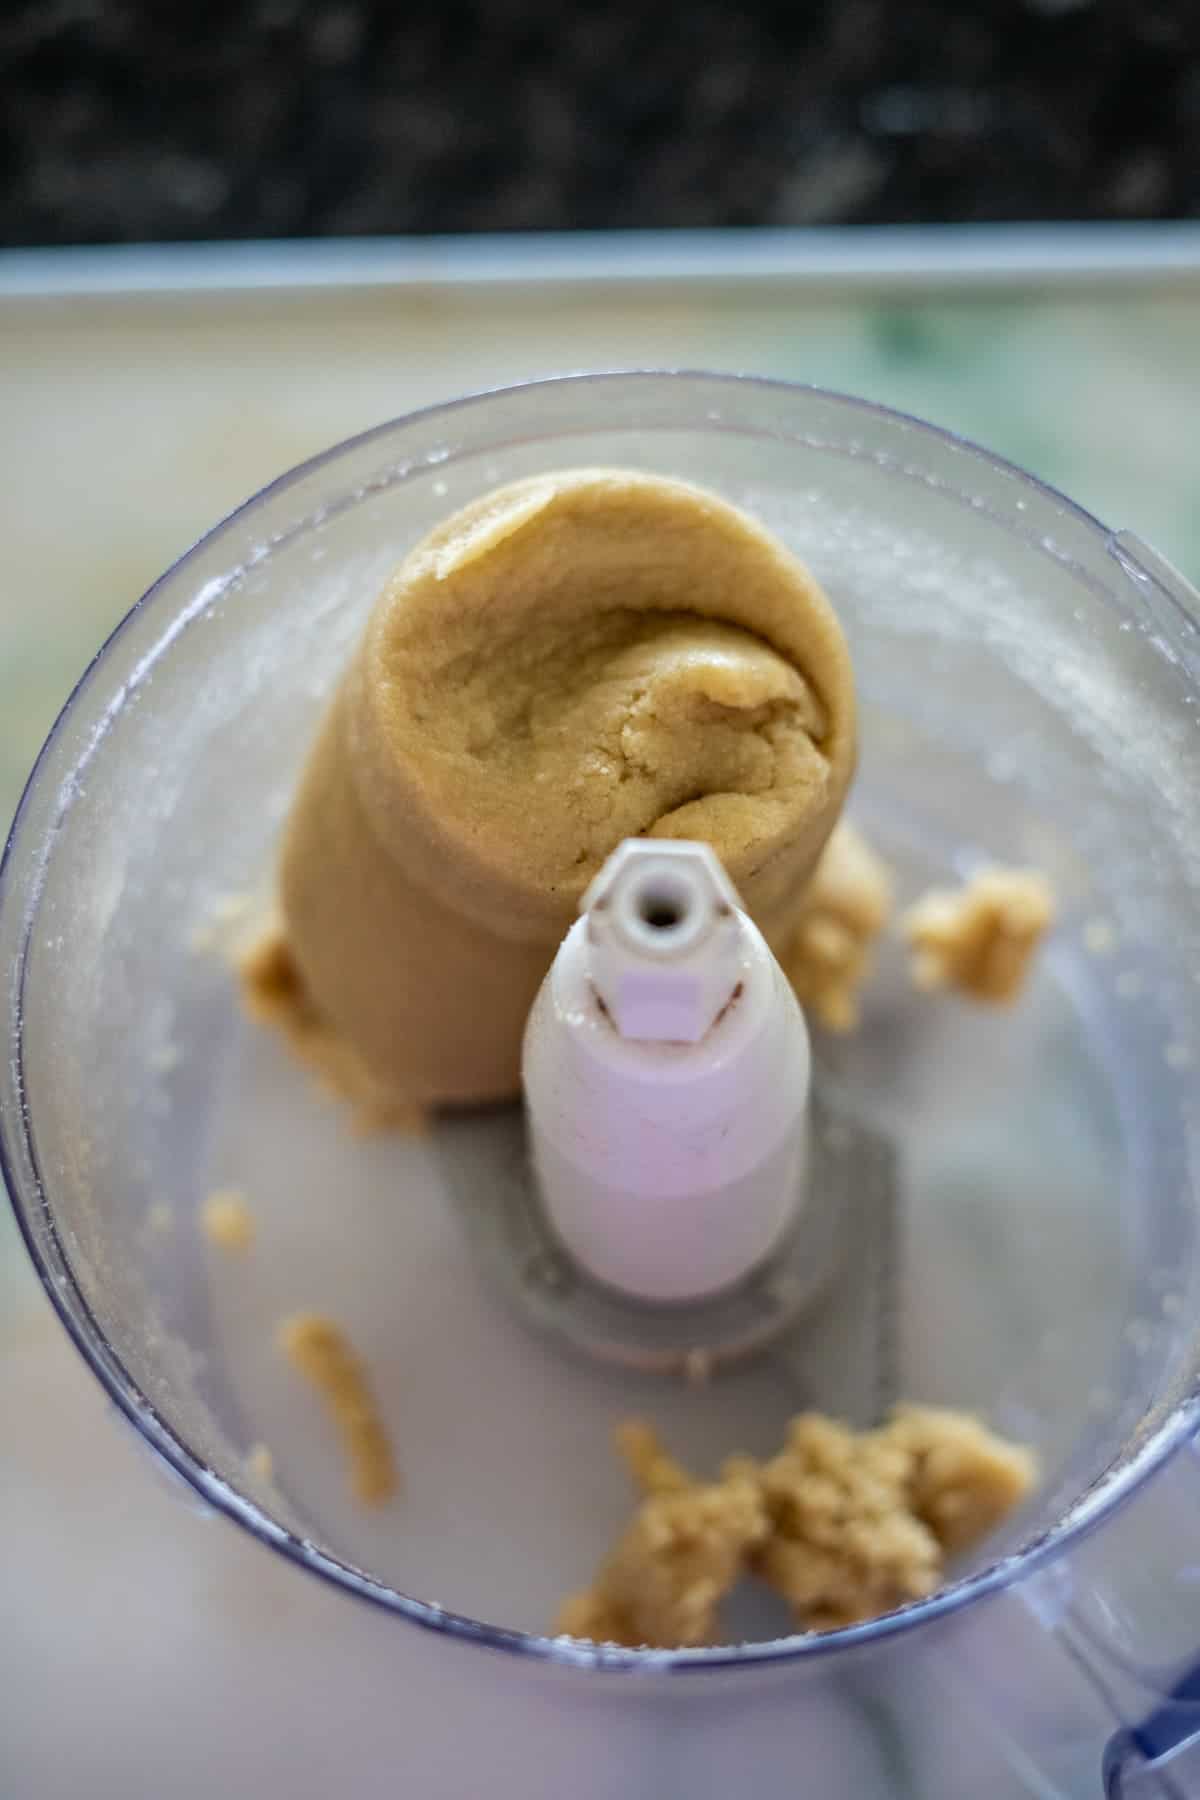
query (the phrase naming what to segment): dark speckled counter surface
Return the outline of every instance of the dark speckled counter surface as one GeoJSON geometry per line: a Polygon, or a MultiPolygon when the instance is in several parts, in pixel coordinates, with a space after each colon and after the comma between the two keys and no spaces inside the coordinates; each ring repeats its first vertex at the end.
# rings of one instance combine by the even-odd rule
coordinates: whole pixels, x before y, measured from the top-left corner
{"type": "Polygon", "coordinates": [[[117,0],[10,0],[0,7],[0,242],[16,244],[409,232],[867,222],[1186,217],[1200,212],[1200,9],[1193,0],[834,0],[737,7],[701,0],[683,10],[618,0],[553,7],[538,0],[455,0],[430,8],[349,0],[181,0],[169,6],[117,0]]]}

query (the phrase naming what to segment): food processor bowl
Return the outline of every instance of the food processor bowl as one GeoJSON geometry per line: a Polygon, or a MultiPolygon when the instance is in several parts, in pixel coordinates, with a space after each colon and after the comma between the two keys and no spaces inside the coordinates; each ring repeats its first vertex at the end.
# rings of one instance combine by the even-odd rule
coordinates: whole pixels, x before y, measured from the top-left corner
{"type": "Polygon", "coordinates": [[[297,1564],[381,1610],[346,1606],[346,1653],[390,1665],[406,1779],[420,1793],[693,1797],[734,1791],[945,1800],[1199,1792],[1200,1524],[1196,1068],[1200,1052],[1200,598],[1148,548],[983,450],[901,414],[811,388],[699,373],[565,378],[471,398],[377,428],[282,477],[201,541],[135,606],[83,677],[37,762],[9,840],[0,883],[0,965],[7,1052],[0,1067],[4,1175],[29,1249],[61,1319],[117,1406],[188,1489],[297,1564]],[[269,903],[275,843],[317,718],[388,571],[436,521],[492,486],[552,468],[625,466],[697,481],[750,511],[808,562],[842,616],[858,672],[863,754],[851,811],[894,870],[901,902],[990,861],[1039,867],[1055,885],[1060,923],[1019,1006],[999,1014],[912,992],[897,947],[884,951],[857,1035],[813,1038],[817,1081],[888,1145],[896,1174],[885,1327],[899,1394],[969,1409],[1038,1450],[1044,1477],[1033,1499],[932,1599],[847,1631],[795,1637],[774,1613],[730,1619],[740,1641],[704,1651],[622,1651],[545,1635],[562,1594],[585,1580],[630,1504],[605,1436],[623,1413],[648,1413],[683,1460],[711,1469],[733,1447],[764,1453],[800,1404],[837,1408],[837,1395],[767,1355],[698,1388],[560,1356],[508,1311],[474,1260],[434,1137],[354,1136],[270,1034],[243,1016],[228,952],[269,903]],[[343,1320],[372,1371],[403,1472],[402,1498],[378,1514],[356,1510],[312,1399],[274,1348],[274,1322],[309,1306],[343,1320]],[[204,1196],[232,1185],[248,1195],[259,1227],[252,1256],[224,1258],[198,1227],[204,1196]]]}

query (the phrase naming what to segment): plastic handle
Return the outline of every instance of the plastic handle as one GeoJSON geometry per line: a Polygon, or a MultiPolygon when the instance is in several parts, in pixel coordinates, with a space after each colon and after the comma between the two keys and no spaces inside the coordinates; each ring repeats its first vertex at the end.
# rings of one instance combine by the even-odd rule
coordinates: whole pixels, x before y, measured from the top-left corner
{"type": "MultiPolygon", "coordinates": [[[[1191,1800],[1200,1796],[1200,1650],[1173,1656],[1168,1677],[1159,1681],[1153,1666],[1130,1664],[1126,1653],[1131,1615],[1120,1607],[1105,1606],[1093,1620],[1089,1635],[1094,1651],[1099,1647],[1095,1625],[1104,1619],[1107,1673],[1110,1678],[1124,1665],[1127,1673],[1137,1675],[1146,1702],[1159,1689],[1140,1720],[1132,1708],[1125,1712],[1126,1723],[1109,1739],[1102,1756],[1103,1791],[1107,1800],[1191,1800]]],[[[1132,1635],[1146,1646],[1195,1643],[1196,1583],[1200,1565],[1194,1546],[1195,1508],[1200,1471],[1200,1433],[1177,1452],[1126,1512],[1123,1523],[1139,1537],[1118,1548],[1112,1568],[1133,1572],[1145,1556],[1146,1532],[1153,1533],[1173,1574],[1166,1590],[1153,1577],[1141,1596],[1141,1626],[1132,1635]],[[1138,1523],[1148,1504],[1150,1516],[1138,1523]]]]}
{"type": "Polygon", "coordinates": [[[1200,1660],[1187,1671],[1161,1707],[1135,1727],[1121,1730],[1108,1742],[1103,1759],[1105,1800],[1133,1800],[1133,1795],[1157,1792],[1186,1800],[1200,1792],[1200,1660]],[[1157,1789],[1145,1785],[1151,1775],[1159,1780],[1157,1789]]]}

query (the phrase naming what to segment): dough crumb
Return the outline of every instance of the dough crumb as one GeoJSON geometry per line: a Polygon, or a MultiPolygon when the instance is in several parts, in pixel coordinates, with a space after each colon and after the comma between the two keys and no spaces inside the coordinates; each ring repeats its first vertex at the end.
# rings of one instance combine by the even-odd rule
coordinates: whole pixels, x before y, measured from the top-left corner
{"type": "Polygon", "coordinates": [[[350,1104],[355,1129],[364,1132],[390,1128],[419,1135],[426,1127],[426,1114],[420,1106],[404,1104],[372,1080],[363,1062],[343,1038],[330,1029],[312,1003],[281,927],[273,925],[259,936],[237,962],[244,1004],[250,1016],[279,1030],[293,1052],[329,1095],[350,1104]]]}
{"type": "Polygon", "coordinates": [[[150,1205],[145,1216],[145,1227],[156,1236],[164,1236],[172,1230],[174,1219],[173,1210],[168,1202],[159,1200],[150,1205]]]}
{"type": "Polygon", "coordinates": [[[912,977],[915,986],[926,991],[951,987],[980,1002],[1002,1005],[1015,999],[1025,984],[1036,948],[1054,920],[1054,896],[1048,880],[1037,871],[990,868],[977,873],[961,890],[935,889],[923,896],[902,919],[901,928],[913,952],[912,977]]]}
{"type": "Polygon", "coordinates": [[[765,1539],[767,1523],[756,1481],[729,1476],[713,1484],[698,1484],[663,1451],[650,1427],[631,1423],[618,1431],[618,1442],[645,1497],[591,1586],[568,1598],[560,1612],[555,1629],[570,1636],[633,1647],[697,1647],[716,1641],[719,1604],[740,1577],[748,1551],[765,1539]]]}
{"type": "Polygon", "coordinates": [[[618,1428],[616,1442],[644,1499],[591,1586],[570,1597],[560,1612],[556,1629],[573,1636],[636,1647],[677,1648],[719,1642],[719,1605],[744,1573],[757,1574],[784,1596],[801,1631],[825,1631],[859,1622],[932,1594],[943,1580],[945,1559],[982,1539],[1030,1490],[1038,1473],[1032,1452],[995,1436],[970,1414],[927,1407],[903,1406],[882,1427],[862,1433],[826,1416],[808,1412],[792,1420],[784,1448],[765,1463],[740,1455],[727,1460],[716,1483],[701,1484],[666,1453],[651,1427],[635,1420],[618,1428]]]}
{"type": "Polygon", "coordinates": [[[892,885],[889,870],[851,822],[843,819],[836,827],[802,898],[800,918],[793,938],[781,961],[799,1000],[828,1030],[841,1034],[853,1031],[859,1022],[859,993],[872,968],[874,944],[888,922],[892,907],[892,885]]]}
{"type": "Polygon", "coordinates": [[[350,1467],[350,1483],[353,1496],[364,1506],[375,1506],[391,1498],[399,1487],[391,1447],[365,1368],[344,1332],[331,1318],[316,1314],[297,1314],[281,1323],[278,1333],[278,1343],[295,1368],[319,1391],[343,1440],[350,1467]]]}
{"type": "Polygon", "coordinates": [[[273,1480],[274,1472],[273,1456],[268,1446],[261,1442],[255,1442],[246,1453],[245,1464],[250,1475],[261,1482],[268,1483],[273,1480]]]}
{"type": "Polygon", "coordinates": [[[255,1221],[243,1194],[239,1190],[229,1189],[212,1192],[204,1201],[201,1210],[202,1227],[210,1242],[224,1251],[240,1254],[251,1249],[255,1236],[255,1221]]]}

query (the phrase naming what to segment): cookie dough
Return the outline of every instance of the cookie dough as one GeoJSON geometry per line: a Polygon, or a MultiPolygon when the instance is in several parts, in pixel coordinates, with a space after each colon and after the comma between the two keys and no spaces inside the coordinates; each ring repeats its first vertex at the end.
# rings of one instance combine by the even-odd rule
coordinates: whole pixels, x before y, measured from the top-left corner
{"type": "MultiPolygon", "coordinates": [[[[866,1620],[933,1593],[943,1580],[945,1556],[965,1550],[993,1529],[1032,1487],[1036,1467],[1030,1452],[996,1437],[970,1415],[934,1408],[900,1407],[885,1426],[862,1434],[819,1414],[803,1414],[791,1423],[785,1448],[758,1470],[771,1530],[754,1563],[755,1571],[782,1594],[801,1630],[828,1630],[866,1620]]],[[[746,1466],[735,1460],[728,1470],[742,1474],[746,1466]]]]}
{"type": "Polygon", "coordinates": [[[240,1254],[249,1250],[253,1245],[255,1233],[254,1219],[243,1194],[233,1189],[216,1191],[206,1197],[201,1209],[201,1224],[206,1236],[216,1246],[225,1251],[240,1254]]]}
{"type": "Polygon", "coordinates": [[[799,921],[781,962],[801,1004],[829,1030],[838,1034],[853,1031],[859,1023],[859,992],[871,972],[874,944],[888,923],[892,907],[892,884],[888,869],[859,831],[845,818],[836,826],[799,905],[799,921]]]}
{"type": "Polygon", "coordinates": [[[699,1484],[667,1456],[648,1426],[632,1422],[618,1430],[617,1441],[645,1498],[591,1585],[565,1601],[555,1625],[557,1632],[594,1641],[665,1648],[696,1647],[716,1641],[719,1604],[741,1576],[748,1552],[764,1541],[769,1526],[756,1478],[730,1475],[717,1483],[699,1484]]]}
{"type": "Polygon", "coordinates": [[[366,1370],[343,1331],[331,1318],[315,1314],[298,1314],[282,1322],[278,1332],[279,1345],[294,1366],[321,1395],[342,1438],[350,1468],[350,1484],[353,1497],[366,1507],[382,1504],[395,1494],[398,1483],[390,1442],[371,1389],[366,1370]]]}
{"type": "Polygon", "coordinates": [[[855,707],[848,649],[832,608],[804,566],[755,522],[716,496],[681,482],[630,471],[592,469],[528,478],[475,500],[420,542],[388,582],[321,728],[287,824],[279,874],[284,936],[275,950],[293,990],[283,1011],[303,1016],[306,1040],[347,1049],[333,1079],[399,1105],[489,1101],[518,1093],[521,1036],[532,1000],[589,881],[618,842],[633,834],[709,841],[770,941],[781,949],[795,924],[795,907],[839,814],[855,763],[855,707]]]}
{"type": "Polygon", "coordinates": [[[645,1498],[591,1586],[567,1599],[556,1628],[570,1635],[631,1646],[685,1647],[720,1641],[719,1605],[744,1573],[758,1575],[787,1600],[800,1631],[826,1631],[868,1619],[932,1594],[943,1580],[945,1557],[967,1549],[993,1529],[1030,1490],[1037,1476],[1033,1453],[993,1435],[975,1417],[949,1409],[898,1407],[884,1427],[861,1433],[823,1415],[807,1412],[792,1421],[784,1449],[763,1464],[743,1455],[727,1460],[716,1483],[700,1484],[666,1454],[650,1427],[636,1422],[620,1429],[617,1442],[645,1498]]]}
{"type": "Polygon", "coordinates": [[[297,1060],[304,1064],[327,1095],[352,1103],[355,1124],[365,1132],[384,1127],[420,1134],[426,1123],[425,1111],[375,1080],[369,1067],[346,1039],[338,1034],[315,1007],[301,977],[282,926],[276,922],[268,925],[240,958],[238,966],[244,1004],[250,1016],[279,1030],[297,1060]]]}
{"type": "Polygon", "coordinates": [[[932,1532],[944,1554],[952,1556],[966,1550],[989,1533],[1027,1496],[1036,1481],[1037,1465],[1033,1452],[991,1433],[976,1416],[967,1413],[910,1404],[895,1408],[889,1429],[891,1438],[911,1459],[907,1489],[914,1512],[932,1532]]]}
{"type": "Polygon", "coordinates": [[[1054,895],[1047,878],[1033,870],[988,868],[975,875],[961,890],[934,889],[909,909],[900,926],[913,952],[911,970],[914,984],[925,991],[952,987],[973,1000],[1000,1006],[1015,1000],[1024,986],[1038,945],[1054,920],[1054,895]]]}

